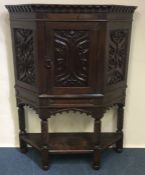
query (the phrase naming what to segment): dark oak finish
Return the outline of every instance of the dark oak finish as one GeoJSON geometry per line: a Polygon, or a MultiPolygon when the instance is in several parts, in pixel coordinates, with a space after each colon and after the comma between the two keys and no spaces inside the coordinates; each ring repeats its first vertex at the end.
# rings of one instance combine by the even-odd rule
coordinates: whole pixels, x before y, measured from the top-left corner
{"type": "Polygon", "coordinates": [[[93,153],[93,169],[100,169],[101,155],[102,150],[114,144],[116,152],[121,152],[123,148],[123,109],[125,105],[125,95],[126,87],[131,30],[132,20],[133,13],[136,7],[132,6],[112,5],[61,5],[28,4],[24,5],[8,5],[5,7],[9,10],[10,16],[14,60],[16,96],[19,116],[20,134],[20,148],[23,152],[27,152],[27,143],[40,151],[42,159],[42,165],[45,170],[49,168],[49,154],[60,153],[93,153]],[[48,133],[48,118],[54,115],[68,110],[77,111],[91,115],[94,119],[94,133],[48,133]],[[27,105],[31,107],[38,113],[41,120],[41,133],[26,133],[25,128],[25,121],[24,106],[27,105]],[[113,133],[101,133],[101,119],[108,108],[117,105],[117,131],[113,133]]]}
{"type": "MultiPolygon", "coordinates": [[[[93,153],[94,151],[94,145],[96,141],[96,138],[94,138],[94,134],[92,133],[49,133],[50,141],[47,143],[49,147],[49,153],[52,154],[56,154],[75,153],[93,153]]],[[[100,136],[100,144],[101,150],[106,149],[106,148],[114,143],[121,138],[121,134],[119,133],[101,133],[100,136]]],[[[25,135],[21,136],[21,139],[37,149],[37,150],[41,151],[41,133],[28,133],[25,135]]]]}
{"type": "Polygon", "coordinates": [[[25,126],[25,115],[24,108],[24,104],[19,104],[18,108],[19,107],[18,109],[19,123],[20,132],[19,133],[20,147],[22,153],[26,153],[27,151],[27,146],[26,142],[21,139],[21,137],[26,135],[25,126]]]}

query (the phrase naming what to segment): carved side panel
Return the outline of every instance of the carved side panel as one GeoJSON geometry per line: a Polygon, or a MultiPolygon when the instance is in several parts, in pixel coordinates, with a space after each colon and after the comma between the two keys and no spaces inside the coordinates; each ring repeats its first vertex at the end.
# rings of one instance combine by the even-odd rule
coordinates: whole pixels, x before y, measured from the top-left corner
{"type": "Polygon", "coordinates": [[[128,39],[128,30],[124,30],[125,29],[121,30],[111,30],[109,38],[110,36],[109,43],[110,41],[109,47],[107,71],[107,85],[111,85],[119,83],[119,82],[124,80],[125,76],[125,69],[126,65],[125,65],[127,57],[127,53],[128,39]]]}
{"type": "Polygon", "coordinates": [[[89,33],[88,31],[72,30],[55,30],[54,35],[54,58],[55,56],[54,63],[55,67],[54,72],[55,86],[60,87],[77,87],[88,86],[88,79],[89,59],[89,33]]]}
{"type": "Polygon", "coordinates": [[[34,85],[35,81],[35,74],[34,57],[34,51],[33,44],[34,40],[33,35],[33,30],[29,29],[14,28],[14,33],[15,51],[16,60],[17,78],[18,80],[31,85],[34,85]]]}

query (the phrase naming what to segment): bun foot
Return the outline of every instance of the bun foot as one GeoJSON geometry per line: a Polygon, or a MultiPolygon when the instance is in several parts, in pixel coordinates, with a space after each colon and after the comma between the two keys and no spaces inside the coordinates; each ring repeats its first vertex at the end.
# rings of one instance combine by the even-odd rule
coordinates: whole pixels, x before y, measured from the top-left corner
{"type": "Polygon", "coordinates": [[[49,169],[49,166],[48,165],[43,165],[42,167],[44,171],[45,169],[45,171],[49,169]]]}
{"type": "Polygon", "coordinates": [[[20,152],[24,154],[26,154],[28,152],[28,148],[20,148],[20,152]]]}
{"type": "Polygon", "coordinates": [[[94,170],[99,170],[100,168],[100,166],[98,165],[93,164],[93,166],[92,166],[94,170]]]}
{"type": "Polygon", "coordinates": [[[121,148],[114,148],[114,150],[118,153],[122,153],[123,149],[121,148]]]}

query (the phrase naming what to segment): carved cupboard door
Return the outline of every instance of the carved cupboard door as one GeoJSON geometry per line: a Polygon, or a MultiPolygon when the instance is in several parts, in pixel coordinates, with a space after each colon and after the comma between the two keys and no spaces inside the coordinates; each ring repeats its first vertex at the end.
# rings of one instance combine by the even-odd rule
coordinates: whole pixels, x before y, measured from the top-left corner
{"type": "Polygon", "coordinates": [[[45,89],[45,93],[58,94],[69,93],[67,94],[88,93],[101,93],[102,80],[97,77],[103,77],[102,72],[102,65],[104,49],[103,50],[104,44],[104,27],[105,29],[103,22],[102,24],[94,22],[47,22],[45,26],[45,48],[44,65],[45,69],[44,73],[45,89]]]}

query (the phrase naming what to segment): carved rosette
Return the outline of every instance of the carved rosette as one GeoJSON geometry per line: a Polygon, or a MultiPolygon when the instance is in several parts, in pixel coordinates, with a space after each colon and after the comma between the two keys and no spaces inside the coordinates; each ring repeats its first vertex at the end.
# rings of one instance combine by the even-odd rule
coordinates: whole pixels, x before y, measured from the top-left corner
{"type": "Polygon", "coordinates": [[[33,31],[30,29],[25,29],[15,28],[14,31],[15,50],[16,60],[17,66],[16,64],[17,74],[17,78],[18,80],[31,85],[34,85],[35,81],[35,74],[34,57],[34,51],[33,44],[34,40],[33,35],[33,31]]]}
{"type": "Polygon", "coordinates": [[[88,84],[88,76],[89,60],[88,62],[89,56],[89,35],[88,31],[72,30],[56,30],[54,36],[54,53],[55,61],[54,59],[55,65],[54,75],[55,79],[55,86],[60,87],[78,87],[87,86],[88,84]]]}
{"type": "Polygon", "coordinates": [[[123,29],[121,30],[112,30],[110,33],[110,42],[109,47],[108,60],[107,77],[107,85],[111,85],[116,84],[124,80],[125,76],[125,64],[127,57],[128,38],[128,30],[123,29]]]}

